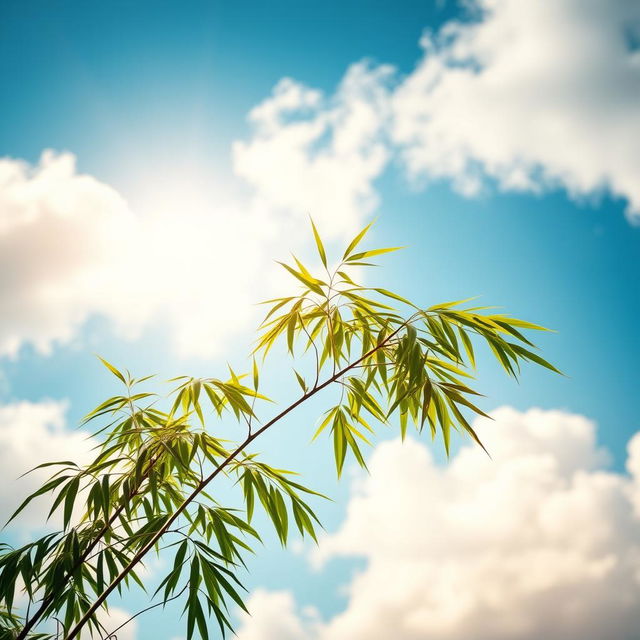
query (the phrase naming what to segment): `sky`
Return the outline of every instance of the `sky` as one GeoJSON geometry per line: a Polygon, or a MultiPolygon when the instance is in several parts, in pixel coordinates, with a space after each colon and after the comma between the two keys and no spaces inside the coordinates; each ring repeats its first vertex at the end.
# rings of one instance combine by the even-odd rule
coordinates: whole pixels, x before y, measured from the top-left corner
{"type": "MultiPolygon", "coordinates": [[[[418,2],[99,2],[6,0],[0,8],[0,319],[0,511],[7,514],[37,478],[15,481],[24,470],[46,459],[86,456],[87,442],[77,426],[82,416],[116,388],[95,353],[139,375],[223,375],[228,362],[245,369],[261,311],[254,303],[289,290],[291,283],[274,262],[294,253],[314,262],[308,215],[312,215],[331,250],[338,252],[358,229],[374,219],[373,245],[407,245],[368,278],[423,305],[472,296],[555,330],[538,338],[543,354],[567,375],[525,367],[518,383],[506,378],[486,354],[480,357],[478,386],[494,419],[476,424],[493,458],[463,440],[446,462],[439,443],[415,436],[400,444],[394,431],[382,431],[368,454],[370,475],[351,470],[337,483],[328,441],[310,442],[323,400],[304,407],[258,445],[266,460],[303,473],[305,481],[334,499],[316,506],[326,528],[318,547],[297,541],[286,551],[269,534],[244,575],[252,617],[237,615],[239,640],[477,639],[632,639],[640,622],[640,424],[637,409],[640,283],[640,5],[632,0],[485,0],[418,2]]],[[[127,627],[125,640],[178,639],[186,634],[177,609],[148,613],[127,627]]],[[[284,404],[297,393],[286,354],[277,353],[269,367],[269,388],[284,404]]],[[[42,514],[36,511],[1,535],[12,542],[29,539],[42,514]]],[[[123,620],[147,602],[141,594],[113,604],[112,619],[123,620]]],[[[151,581],[162,575],[162,558],[148,567],[151,581]]]]}

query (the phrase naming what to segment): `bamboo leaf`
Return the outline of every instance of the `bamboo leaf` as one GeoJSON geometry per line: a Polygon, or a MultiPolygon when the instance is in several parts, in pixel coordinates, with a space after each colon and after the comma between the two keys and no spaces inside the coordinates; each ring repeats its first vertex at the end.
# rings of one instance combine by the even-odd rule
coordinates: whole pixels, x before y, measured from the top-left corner
{"type": "Polygon", "coordinates": [[[350,243],[346,249],[343,255],[343,260],[347,259],[347,258],[364,237],[372,226],[373,222],[371,222],[362,229],[354,238],[350,243]]]}
{"type": "Polygon", "coordinates": [[[97,356],[102,363],[108,370],[125,384],[126,382],[124,375],[115,367],[99,355],[97,356]]]}
{"type": "Polygon", "coordinates": [[[320,237],[317,230],[315,225],[312,219],[310,219],[318,253],[325,268],[327,267],[327,262],[326,253],[320,237]]]}
{"type": "Polygon", "coordinates": [[[384,248],[366,251],[360,253],[354,254],[348,258],[347,262],[353,263],[355,261],[359,261],[363,259],[375,256],[397,251],[406,247],[387,247],[389,248],[384,248]]]}

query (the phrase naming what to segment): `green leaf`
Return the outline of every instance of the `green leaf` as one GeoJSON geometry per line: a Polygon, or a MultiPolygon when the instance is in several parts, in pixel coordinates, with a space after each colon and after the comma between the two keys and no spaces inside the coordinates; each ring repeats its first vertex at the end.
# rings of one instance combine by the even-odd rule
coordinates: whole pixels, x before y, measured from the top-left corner
{"type": "Polygon", "coordinates": [[[311,218],[311,223],[314,237],[318,253],[325,268],[327,268],[327,260],[325,250],[320,237],[314,223],[311,218]]]}
{"type": "Polygon", "coordinates": [[[541,357],[534,353],[526,349],[519,345],[512,343],[508,343],[511,348],[521,357],[525,359],[530,360],[541,366],[561,375],[565,375],[561,371],[541,357]]]}
{"type": "Polygon", "coordinates": [[[326,413],[325,418],[317,429],[312,438],[312,441],[316,439],[334,417],[339,408],[340,407],[334,407],[326,413]]]}
{"type": "Polygon", "coordinates": [[[387,247],[389,248],[384,248],[366,251],[360,253],[354,254],[348,258],[347,262],[353,263],[355,261],[359,261],[363,259],[397,251],[406,247],[387,247]]]}
{"type": "Polygon", "coordinates": [[[287,345],[289,353],[293,354],[293,347],[294,343],[295,331],[297,323],[297,316],[294,314],[292,314],[287,324],[287,345]]]}
{"type": "Polygon", "coordinates": [[[333,431],[334,453],[335,462],[338,478],[340,478],[342,473],[344,463],[346,455],[346,448],[347,444],[342,420],[341,418],[334,421],[333,431]]]}
{"type": "Polygon", "coordinates": [[[294,369],[294,373],[296,377],[297,381],[301,388],[303,392],[303,393],[307,393],[308,388],[307,387],[306,383],[303,377],[294,369]]]}
{"type": "Polygon", "coordinates": [[[102,357],[98,355],[98,357],[102,363],[108,370],[125,384],[126,382],[124,375],[115,367],[102,357]]]}
{"type": "Polygon", "coordinates": [[[189,640],[193,637],[193,633],[197,619],[202,615],[202,611],[198,596],[198,588],[201,580],[200,567],[200,559],[199,554],[195,553],[192,560],[189,581],[189,594],[186,607],[187,609],[187,639],[189,640]]]}
{"type": "Polygon", "coordinates": [[[257,391],[259,384],[259,373],[256,361],[254,356],[253,361],[253,368],[252,366],[253,372],[253,385],[255,390],[257,391]]]}
{"type": "Polygon", "coordinates": [[[417,309],[417,307],[407,299],[403,297],[388,290],[381,288],[375,288],[374,290],[379,293],[389,298],[394,299],[410,306],[417,309]]]}
{"type": "Polygon", "coordinates": [[[467,333],[463,328],[459,326],[458,330],[461,340],[463,344],[468,358],[471,365],[474,369],[476,365],[474,351],[472,343],[467,333]]]}
{"type": "Polygon", "coordinates": [[[51,480],[26,498],[11,516],[5,525],[9,524],[13,520],[26,508],[31,501],[37,497],[54,489],[63,482],[68,479],[69,476],[61,476],[51,480]]]}
{"type": "Polygon", "coordinates": [[[281,262],[277,262],[292,275],[301,282],[312,291],[320,295],[324,295],[322,290],[317,280],[313,278],[307,276],[297,271],[285,263],[281,262]]]}
{"type": "Polygon", "coordinates": [[[358,233],[348,246],[345,251],[343,255],[343,261],[350,255],[353,250],[360,242],[372,226],[373,222],[371,222],[358,233]]]}

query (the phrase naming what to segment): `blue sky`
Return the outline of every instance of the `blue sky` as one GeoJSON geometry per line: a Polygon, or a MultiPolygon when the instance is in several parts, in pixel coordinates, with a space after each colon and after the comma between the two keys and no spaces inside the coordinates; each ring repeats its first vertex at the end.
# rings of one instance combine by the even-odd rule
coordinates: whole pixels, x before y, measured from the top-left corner
{"type": "MultiPolygon", "coordinates": [[[[360,226],[377,216],[371,242],[408,247],[384,261],[376,276],[381,284],[425,305],[471,296],[556,330],[539,338],[544,354],[568,375],[563,378],[527,367],[519,384],[506,379],[487,357],[481,357],[479,382],[486,408],[508,407],[496,421],[513,440],[512,458],[528,469],[531,442],[551,429],[546,454],[556,461],[554,482],[542,488],[528,515],[546,512],[555,494],[577,495],[582,477],[597,484],[603,476],[620,489],[608,502],[593,488],[566,504],[578,522],[586,500],[593,521],[624,516],[624,534],[604,533],[569,570],[532,595],[525,588],[509,609],[530,622],[564,589],[587,602],[601,590],[628,589],[632,605],[609,600],[593,611],[613,625],[611,638],[628,638],[637,620],[640,589],[630,565],[640,534],[633,512],[635,477],[627,475],[627,443],[640,429],[637,406],[640,294],[640,157],[635,141],[640,133],[640,59],[633,45],[640,26],[640,12],[634,2],[541,2],[535,6],[516,0],[481,1],[466,9],[453,2],[231,3],[191,2],[5,2],[0,10],[0,102],[0,273],[0,408],[8,486],[18,472],[24,443],[52,433],[52,451],[82,451],[77,440],[65,440],[83,415],[114,388],[94,357],[95,352],[138,373],[216,375],[231,361],[244,368],[257,317],[253,303],[289,285],[272,266],[290,251],[312,257],[306,215],[311,213],[335,250],[360,226]],[[618,573],[602,571],[585,594],[580,570],[606,557],[617,557],[618,573]],[[578,462],[564,463],[566,446],[585,452],[578,462]],[[18,405],[26,407],[19,434],[12,425],[18,405]],[[608,462],[598,456],[591,435],[611,454],[608,462]]],[[[444,612],[435,591],[418,606],[413,591],[399,602],[374,596],[378,567],[390,560],[383,544],[357,547],[359,505],[378,506],[385,497],[374,480],[334,479],[327,442],[308,444],[322,403],[304,409],[259,447],[268,459],[305,473],[307,481],[336,499],[319,507],[329,534],[323,552],[280,550],[272,538],[251,563],[246,583],[257,591],[253,621],[241,621],[240,640],[459,637],[528,638],[546,632],[540,625],[477,627],[474,616],[501,609],[472,603],[462,611],[444,612]],[[372,637],[361,613],[388,607],[396,636],[381,623],[372,637]]],[[[174,613],[149,613],[130,634],[141,640],[185,635],[174,613]]],[[[490,538],[497,553],[528,572],[525,555],[510,551],[526,522],[525,514],[513,530],[490,538]]],[[[455,493],[447,497],[469,525],[498,500],[488,478],[486,495],[470,506],[455,493]]],[[[598,638],[599,627],[585,614],[584,627],[557,617],[556,638],[598,638]]],[[[273,360],[271,389],[285,401],[296,392],[286,375],[288,360],[282,353],[273,360]]],[[[531,553],[574,547],[568,523],[552,542],[531,542],[531,553]]],[[[468,574],[449,557],[453,587],[472,594],[478,574],[468,574]]],[[[425,488],[434,509],[419,510],[411,526],[427,526],[448,508],[425,488]]],[[[389,442],[374,453],[382,475],[405,455],[389,442]]],[[[420,445],[410,443],[406,464],[419,474],[431,468],[420,445]]],[[[428,588],[426,575],[401,573],[391,579],[428,588]]],[[[118,607],[131,611],[145,602],[138,596],[118,607]]],[[[449,476],[436,464],[434,487],[449,476]]],[[[496,476],[510,465],[497,454],[496,476]]],[[[428,563],[428,553],[416,551],[415,564],[428,563]]],[[[2,499],[2,509],[10,507],[14,487],[2,499]]],[[[9,539],[27,536],[28,530],[12,530],[9,539]]],[[[460,492],[472,481],[456,476],[460,492]]]]}

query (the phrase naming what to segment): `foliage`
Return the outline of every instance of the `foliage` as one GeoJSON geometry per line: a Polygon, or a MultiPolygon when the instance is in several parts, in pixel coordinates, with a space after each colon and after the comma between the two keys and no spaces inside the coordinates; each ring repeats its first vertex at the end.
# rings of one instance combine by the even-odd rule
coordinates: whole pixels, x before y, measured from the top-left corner
{"type": "Polygon", "coordinates": [[[291,472],[269,466],[248,445],[298,406],[330,385],[340,388],[338,403],[327,407],[313,438],[329,433],[338,477],[349,455],[364,468],[363,448],[378,425],[397,420],[403,438],[410,424],[441,438],[448,453],[452,430],[458,430],[481,442],[470,423],[471,414],[485,415],[472,398],[479,395],[470,385],[475,369],[475,342],[484,340],[509,376],[516,376],[523,360],[557,370],[538,355],[523,331],[542,327],[460,301],[420,308],[392,291],[356,284],[353,267],[368,268],[370,259],[397,249],[359,250],[369,225],[352,240],[335,269],[331,268],[320,236],[313,225],[313,235],[324,274],[316,277],[294,256],[292,264],[281,264],[302,285],[297,294],[268,301],[269,309],[261,325],[250,373],[241,376],[231,369],[225,378],[176,378],[165,410],[160,409],[164,399],[142,389],[149,378],[137,379],[102,361],[123,386],[123,394],[106,399],[86,417],[85,423],[95,424],[96,454],[92,462],[82,467],[71,461],[46,463],[54,472],[50,479],[24,501],[11,520],[33,500],[45,495],[51,502],[50,515],[61,519],[61,528],[19,548],[2,547],[0,558],[0,638],[59,637],[59,632],[34,633],[37,624],[56,619],[62,625],[62,635],[69,640],[84,630],[105,633],[96,613],[105,608],[109,594],[145,584],[138,572],[145,555],[154,550],[174,559],[153,596],[160,605],[179,598],[183,602],[188,640],[197,632],[204,639],[210,638],[209,620],[214,618],[223,636],[232,626],[228,608],[234,604],[244,609],[243,588],[237,576],[243,557],[261,537],[252,524],[256,507],[265,512],[284,546],[292,528],[315,540],[318,520],[306,500],[318,494],[299,483],[291,472]],[[301,389],[300,398],[264,423],[259,416],[271,401],[260,392],[260,370],[268,352],[281,339],[296,363],[311,358],[312,375],[308,380],[295,369],[291,371],[301,389]],[[238,511],[220,504],[209,491],[210,484],[220,474],[240,487],[243,508],[238,511]],[[209,424],[229,416],[243,426],[247,433],[239,443],[224,441],[209,424]],[[16,618],[14,599],[18,590],[30,602],[26,621],[16,618]]]}

